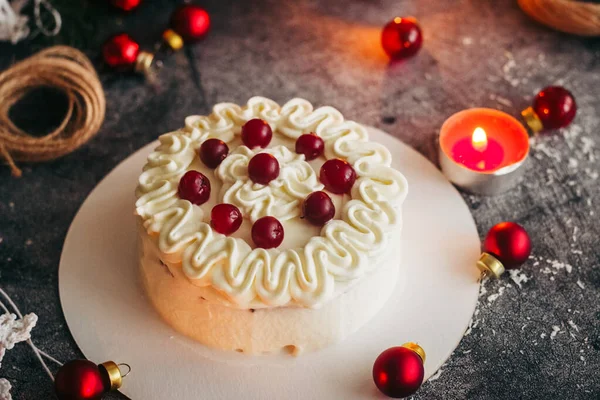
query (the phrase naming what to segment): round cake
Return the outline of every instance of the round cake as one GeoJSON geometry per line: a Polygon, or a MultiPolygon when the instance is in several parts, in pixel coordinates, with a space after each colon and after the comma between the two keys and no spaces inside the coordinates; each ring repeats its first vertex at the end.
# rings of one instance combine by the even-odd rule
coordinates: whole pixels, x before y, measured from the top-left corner
{"type": "Polygon", "coordinates": [[[295,355],[321,348],[343,339],[363,325],[380,310],[394,289],[398,278],[402,203],[407,193],[407,183],[403,175],[391,167],[391,155],[383,145],[369,141],[367,129],[358,123],[344,119],[339,111],[331,107],[314,108],[307,100],[294,99],[281,106],[268,98],[254,97],[244,106],[228,103],[216,104],[210,116],[189,116],[183,129],[159,136],[160,144],[150,155],[139,179],[135,205],[139,223],[140,271],[147,295],[160,316],[176,330],[208,346],[251,354],[290,353],[295,355]]]}

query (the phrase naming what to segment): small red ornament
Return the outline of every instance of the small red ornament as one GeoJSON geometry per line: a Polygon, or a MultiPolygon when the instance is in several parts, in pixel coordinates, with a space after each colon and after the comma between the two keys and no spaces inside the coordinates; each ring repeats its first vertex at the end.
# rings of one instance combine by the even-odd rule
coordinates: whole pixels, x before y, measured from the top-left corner
{"type": "Polygon", "coordinates": [[[264,148],[268,146],[272,138],[272,130],[269,124],[265,121],[261,119],[252,119],[245,123],[242,128],[241,135],[242,141],[247,147],[251,148],[259,147],[264,148]]]}
{"type": "MultiPolygon", "coordinates": [[[[123,375],[122,375],[118,365],[111,361],[105,362],[99,365],[87,360],[74,360],[62,365],[55,377],[54,385],[56,394],[59,400],[98,400],[106,393],[112,390],[116,390],[121,387],[123,375]]],[[[119,364],[124,365],[129,366],[125,364],[119,364]]]]}
{"type": "Polygon", "coordinates": [[[110,3],[115,7],[120,9],[124,11],[131,11],[138,7],[141,4],[142,0],[110,0],[110,3]]]}
{"type": "Polygon", "coordinates": [[[211,188],[210,180],[203,174],[197,171],[192,170],[185,173],[180,180],[178,187],[178,194],[181,199],[187,200],[196,205],[204,204],[210,198],[211,188]]]}
{"type": "Polygon", "coordinates": [[[565,88],[558,86],[551,86],[545,88],[536,95],[532,107],[529,107],[521,113],[530,129],[535,133],[545,130],[559,129],[567,126],[571,123],[575,116],[577,111],[577,106],[574,96],[565,88]]]}
{"type": "Polygon", "coordinates": [[[253,241],[257,247],[266,249],[278,247],[282,242],[284,238],[284,230],[282,224],[275,218],[271,216],[266,216],[257,220],[252,227],[251,234],[253,241]]]}
{"type": "Polygon", "coordinates": [[[324,142],[322,138],[313,133],[301,135],[297,140],[295,145],[295,149],[296,153],[300,154],[304,154],[305,160],[310,161],[315,159],[323,154],[324,150],[324,142]]]}
{"type": "Polygon", "coordinates": [[[349,163],[340,159],[330,159],[323,164],[321,168],[319,177],[326,189],[335,194],[342,194],[350,192],[351,189],[356,179],[356,173],[349,163]]]}
{"type": "Polygon", "coordinates": [[[253,182],[266,185],[279,176],[280,168],[277,159],[272,155],[268,153],[259,153],[252,158],[248,164],[248,175],[253,182]]]}
{"type": "Polygon", "coordinates": [[[381,37],[381,42],[384,50],[391,59],[396,60],[408,58],[414,55],[420,50],[423,41],[422,32],[416,19],[412,17],[396,17],[386,25],[383,29],[381,37]]]}
{"type": "Polygon", "coordinates": [[[228,156],[229,149],[226,143],[220,140],[215,138],[211,138],[203,142],[200,148],[199,154],[201,159],[206,166],[210,168],[215,168],[228,156]]]}
{"type": "Polygon", "coordinates": [[[106,64],[117,70],[133,70],[146,73],[149,71],[153,60],[153,54],[144,51],[140,51],[140,46],[132,37],[125,33],[122,33],[111,36],[103,45],[102,50],[103,58],[106,64]]]}
{"type": "Polygon", "coordinates": [[[389,348],[380,354],[377,358],[373,366],[373,379],[378,389],[387,396],[395,398],[401,398],[409,396],[415,393],[422,384],[424,376],[424,368],[425,354],[423,349],[419,346],[413,343],[407,343],[401,346],[389,348]]]}
{"type": "Polygon", "coordinates": [[[483,252],[477,264],[478,268],[487,274],[498,277],[503,273],[505,269],[513,269],[518,267],[524,263],[529,257],[531,250],[531,243],[529,235],[524,228],[513,222],[502,222],[493,226],[487,234],[483,244],[483,252]]]}
{"type": "Polygon", "coordinates": [[[321,226],[333,218],[335,214],[335,207],[331,199],[328,194],[322,191],[316,191],[307,196],[303,203],[303,217],[316,226],[321,226]]]}
{"type": "Polygon", "coordinates": [[[235,205],[224,203],[214,206],[211,212],[211,224],[214,230],[227,236],[237,231],[241,226],[243,219],[241,212],[235,205]]]}
{"type": "Polygon", "coordinates": [[[192,42],[200,40],[204,38],[210,29],[210,16],[204,9],[196,5],[189,4],[181,6],[175,10],[171,17],[171,29],[166,30],[163,34],[163,38],[170,47],[174,50],[178,50],[183,46],[184,42],[192,42]]]}

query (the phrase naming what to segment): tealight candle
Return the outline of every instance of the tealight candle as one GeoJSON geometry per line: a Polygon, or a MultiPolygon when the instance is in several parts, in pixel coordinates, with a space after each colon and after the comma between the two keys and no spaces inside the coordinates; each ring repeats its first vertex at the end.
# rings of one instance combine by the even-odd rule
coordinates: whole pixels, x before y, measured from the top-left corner
{"type": "Polygon", "coordinates": [[[446,120],[441,129],[439,137],[439,159],[442,170],[448,179],[460,188],[473,193],[488,195],[494,195],[505,191],[514,185],[522,174],[523,170],[522,166],[529,153],[529,138],[526,130],[520,122],[511,116],[498,110],[482,108],[475,108],[458,112],[446,120]]]}

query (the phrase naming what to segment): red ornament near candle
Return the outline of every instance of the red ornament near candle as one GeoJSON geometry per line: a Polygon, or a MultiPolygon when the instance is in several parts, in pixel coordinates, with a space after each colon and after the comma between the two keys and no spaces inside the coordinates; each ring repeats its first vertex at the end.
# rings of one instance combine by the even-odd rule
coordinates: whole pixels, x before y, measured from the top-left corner
{"type": "Polygon", "coordinates": [[[506,191],[517,182],[523,171],[521,167],[529,154],[529,138],[525,129],[522,124],[510,115],[496,110],[481,108],[476,108],[459,112],[450,117],[442,126],[439,137],[439,159],[442,170],[449,180],[463,189],[478,194],[492,195],[506,191]]]}
{"type": "Polygon", "coordinates": [[[191,43],[203,39],[207,34],[210,28],[210,16],[204,9],[196,5],[190,4],[178,7],[171,16],[171,29],[166,30],[163,34],[163,38],[168,45],[175,51],[181,49],[185,42],[191,43]]]}
{"type": "Polygon", "coordinates": [[[110,0],[110,3],[115,7],[127,12],[131,11],[135,9],[141,4],[142,0],[110,0]]]}
{"type": "Polygon", "coordinates": [[[150,71],[154,55],[144,51],[140,51],[140,46],[132,37],[125,33],[121,33],[112,36],[103,43],[102,52],[103,58],[106,64],[115,69],[120,71],[133,70],[146,73],[150,71]]]}
{"type": "Polygon", "coordinates": [[[571,92],[564,88],[559,86],[551,86],[545,88],[536,95],[532,106],[522,111],[522,115],[529,128],[535,133],[546,130],[559,129],[567,126],[574,120],[577,110],[577,105],[574,97],[571,92]]]}
{"type": "Polygon", "coordinates": [[[374,363],[372,372],[374,381],[378,389],[387,396],[395,398],[401,398],[409,396],[415,393],[423,383],[424,373],[425,352],[420,346],[414,343],[406,343],[401,346],[389,348],[380,354],[374,363]]]}
{"type": "Polygon", "coordinates": [[[413,17],[396,17],[385,26],[382,31],[381,40],[382,46],[384,50],[391,59],[396,60],[405,59],[414,56],[420,50],[423,41],[422,32],[417,20],[413,17]]]}
{"type": "Polygon", "coordinates": [[[54,385],[56,394],[59,400],[98,400],[106,393],[110,391],[119,389],[122,384],[122,380],[127,374],[123,375],[118,365],[125,365],[130,369],[127,364],[117,364],[111,361],[108,361],[98,365],[88,360],[74,360],[62,365],[55,377],[54,385]]]}
{"type": "Polygon", "coordinates": [[[523,227],[513,222],[502,222],[495,225],[489,230],[483,243],[483,252],[477,264],[478,268],[485,274],[498,278],[503,274],[505,269],[514,269],[526,262],[529,257],[531,250],[531,241],[529,235],[523,227]]]}

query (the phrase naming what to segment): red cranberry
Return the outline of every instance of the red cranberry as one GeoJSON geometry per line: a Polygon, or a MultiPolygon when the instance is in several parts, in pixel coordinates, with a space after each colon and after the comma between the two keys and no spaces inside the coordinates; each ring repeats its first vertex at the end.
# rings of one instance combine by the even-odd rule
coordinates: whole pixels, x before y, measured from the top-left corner
{"type": "Polygon", "coordinates": [[[284,238],[284,229],[280,222],[275,218],[271,216],[266,216],[259,219],[253,224],[251,232],[252,238],[257,247],[266,249],[278,247],[282,242],[284,238]]]}
{"type": "Polygon", "coordinates": [[[556,129],[564,127],[570,124],[576,115],[577,107],[574,97],[569,91],[562,87],[555,86],[551,86],[545,88],[537,94],[534,100],[533,107],[535,112],[542,122],[544,129],[556,129]]]}
{"type": "Polygon", "coordinates": [[[215,138],[211,138],[203,142],[200,148],[199,154],[201,159],[206,166],[210,168],[215,168],[228,156],[229,149],[226,143],[220,140],[215,138]]]}
{"type": "Polygon", "coordinates": [[[322,155],[324,151],[324,142],[322,138],[313,133],[309,134],[304,134],[299,137],[296,142],[295,149],[296,153],[300,154],[304,154],[306,160],[308,161],[313,160],[322,155]]]}
{"type": "Polygon", "coordinates": [[[423,40],[422,33],[416,19],[409,17],[402,18],[396,17],[385,26],[382,32],[381,39],[383,49],[387,53],[390,58],[395,60],[408,58],[416,54],[421,48],[423,40]]]}
{"type": "Polygon", "coordinates": [[[278,177],[280,169],[277,159],[272,155],[268,153],[259,153],[251,159],[248,165],[248,175],[253,182],[265,185],[278,177]]]}
{"type": "Polygon", "coordinates": [[[333,218],[335,214],[335,207],[329,195],[322,191],[312,192],[309,196],[307,196],[303,203],[303,216],[314,225],[321,226],[333,218]]]}
{"type": "Polygon", "coordinates": [[[211,224],[214,230],[225,235],[229,235],[235,232],[240,228],[243,219],[240,211],[235,205],[223,203],[215,206],[211,212],[211,224]]]}
{"type": "Polygon", "coordinates": [[[178,188],[178,193],[180,198],[190,201],[193,204],[200,205],[204,203],[209,199],[211,191],[211,185],[209,179],[201,173],[197,171],[193,170],[186,172],[180,180],[178,188]]]}
{"type": "Polygon", "coordinates": [[[261,119],[252,119],[245,123],[242,128],[241,135],[242,141],[247,147],[252,148],[259,147],[264,148],[268,146],[272,138],[272,132],[271,128],[267,122],[261,119]]]}
{"type": "Polygon", "coordinates": [[[351,189],[356,179],[356,173],[349,163],[340,159],[330,159],[323,164],[320,170],[320,181],[324,184],[325,188],[333,193],[338,194],[348,193],[351,189]]]}

